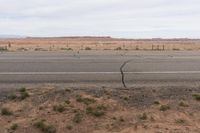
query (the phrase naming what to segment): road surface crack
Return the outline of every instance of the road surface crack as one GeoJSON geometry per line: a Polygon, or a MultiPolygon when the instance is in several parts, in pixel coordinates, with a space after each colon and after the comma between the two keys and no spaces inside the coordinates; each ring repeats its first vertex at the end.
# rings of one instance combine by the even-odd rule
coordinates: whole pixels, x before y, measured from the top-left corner
{"type": "Polygon", "coordinates": [[[121,76],[121,80],[124,87],[125,88],[127,88],[125,80],[125,76],[123,68],[127,65],[126,64],[130,62],[132,60],[127,60],[129,61],[126,61],[122,64],[120,68],[121,76]]]}

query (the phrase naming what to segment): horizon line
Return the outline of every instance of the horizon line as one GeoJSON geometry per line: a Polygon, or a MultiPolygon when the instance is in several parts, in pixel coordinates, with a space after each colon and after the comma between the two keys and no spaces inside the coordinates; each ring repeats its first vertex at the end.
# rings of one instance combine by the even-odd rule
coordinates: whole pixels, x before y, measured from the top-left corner
{"type": "Polygon", "coordinates": [[[0,33],[0,40],[5,39],[37,39],[37,38],[41,39],[50,38],[50,39],[57,38],[97,38],[101,39],[99,38],[115,39],[120,39],[135,40],[175,40],[179,39],[184,40],[199,40],[200,38],[199,36],[199,38],[185,37],[173,37],[175,38],[171,37],[144,37],[139,38],[137,37],[138,38],[130,37],[122,37],[106,36],[96,36],[91,35],[75,36],[71,35],[73,36],[31,36],[15,35],[8,35],[10,34],[2,35],[0,33]]]}

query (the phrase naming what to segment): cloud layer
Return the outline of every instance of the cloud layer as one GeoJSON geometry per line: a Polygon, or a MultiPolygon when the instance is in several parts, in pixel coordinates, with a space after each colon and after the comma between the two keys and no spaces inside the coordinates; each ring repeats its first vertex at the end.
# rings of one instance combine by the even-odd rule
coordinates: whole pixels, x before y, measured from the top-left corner
{"type": "Polygon", "coordinates": [[[150,38],[161,37],[170,38],[181,37],[200,38],[200,7],[199,9],[200,1],[198,0],[127,0],[56,0],[0,0],[0,34],[10,34],[32,36],[87,36],[85,35],[104,36],[122,37],[131,38],[150,38]]]}

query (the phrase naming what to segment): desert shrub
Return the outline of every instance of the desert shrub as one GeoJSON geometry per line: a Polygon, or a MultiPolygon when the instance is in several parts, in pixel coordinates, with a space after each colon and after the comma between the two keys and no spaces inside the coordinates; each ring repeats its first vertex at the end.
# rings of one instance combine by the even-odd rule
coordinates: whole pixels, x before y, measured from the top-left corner
{"type": "Polygon", "coordinates": [[[160,107],[160,111],[166,111],[170,109],[170,106],[168,105],[161,105],[160,107]]]}
{"type": "Polygon", "coordinates": [[[96,111],[92,112],[93,116],[97,117],[101,117],[101,116],[105,115],[105,112],[101,111],[94,110],[96,111]]]}
{"type": "Polygon", "coordinates": [[[15,100],[17,97],[18,96],[14,94],[10,94],[10,96],[9,94],[7,98],[11,100],[15,100]]]}
{"type": "Polygon", "coordinates": [[[144,114],[139,115],[139,119],[143,120],[147,120],[148,118],[146,113],[142,113],[144,114]]]}
{"type": "Polygon", "coordinates": [[[43,132],[46,133],[56,133],[56,128],[54,126],[47,123],[43,120],[39,120],[37,121],[32,125],[36,128],[39,129],[43,132]]]}
{"type": "Polygon", "coordinates": [[[106,49],[102,49],[105,50],[112,50],[110,49],[104,48],[106,49]]]}
{"type": "Polygon", "coordinates": [[[153,116],[151,116],[150,119],[153,123],[155,120],[153,116]]]}
{"type": "Polygon", "coordinates": [[[122,98],[126,101],[128,101],[130,99],[127,97],[122,98]]]}
{"type": "Polygon", "coordinates": [[[19,98],[22,100],[23,100],[30,96],[25,87],[23,87],[19,89],[20,94],[19,98]]]}
{"type": "Polygon", "coordinates": [[[23,87],[19,89],[19,92],[26,92],[26,88],[24,87],[23,87]]]}
{"type": "Polygon", "coordinates": [[[71,92],[71,89],[66,88],[65,91],[67,92],[71,92]]]}
{"type": "Polygon", "coordinates": [[[0,52],[8,51],[7,47],[0,47],[0,52]]]}
{"type": "Polygon", "coordinates": [[[102,104],[101,105],[97,105],[96,109],[97,108],[99,110],[105,110],[103,111],[107,110],[107,107],[102,104]]]}
{"type": "Polygon", "coordinates": [[[66,126],[68,130],[72,130],[73,127],[70,125],[68,125],[66,126]]]}
{"type": "Polygon", "coordinates": [[[198,101],[200,101],[200,94],[193,94],[193,97],[198,101]]]}
{"type": "Polygon", "coordinates": [[[43,48],[36,48],[33,50],[38,51],[48,51],[43,48]]]}
{"type": "Polygon", "coordinates": [[[186,123],[186,120],[182,119],[178,119],[174,121],[179,124],[183,124],[186,123]]]}
{"type": "Polygon", "coordinates": [[[44,128],[45,126],[45,120],[37,120],[33,125],[35,126],[33,127],[40,128],[44,128]]]}
{"type": "Polygon", "coordinates": [[[96,102],[96,100],[91,98],[84,98],[78,95],[76,98],[76,101],[82,103],[83,103],[87,105],[91,104],[96,102]]]}
{"type": "Polygon", "coordinates": [[[184,107],[189,107],[189,105],[182,101],[182,102],[179,103],[179,106],[184,107]]]}
{"type": "Polygon", "coordinates": [[[180,51],[180,49],[178,48],[173,48],[174,51],[180,51]]]}
{"type": "Polygon", "coordinates": [[[10,128],[10,130],[14,130],[13,131],[17,129],[18,128],[18,124],[12,124],[10,128]]]}
{"type": "Polygon", "coordinates": [[[23,100],[30,96],[28,92],[21,92],[20,95],[19,99],[20,98],[22,100],[23,100]]]}
{"type": "Polygon", "coordinates": [[[90,114],[96,117],[100,117],[106,114],[105,113],[105,112],[102,111],[91,107],[87,107],[86,110],[87,114],[90,114]]]}
{"type": "Polygon", "coordinates": [[[65,111],[65,107],[63,105],[59,104],[60,105],[55,105],[53,106],[53,110],[57,112],[61,112],[60,113],[65,111]]]}
{"type": "Polygon", "coordinates": [[[62,48],[59,50],[69,50],[69,51],[74,49],[70,48],[62,48]]]}
{"type": "Polygon", "coordinates": [[[91,114],[93,112],[93,108],[91,107],[87,107],[86,109],[86,113],[89,114],[91,114]]]}
{"type": "Polygon", "coordinates": [[[159,105],[161,103],[158,101],[154,101],[154,104],[159,105]]]}
{"type": "Polygon", "coordinates": [[[80,123],[82,120],[83,116],[84,115],[79,112],[75,113],[75,114],[73,118],[73,122],[78,123],[80,123]]]}
{"type": "Polygon", "coordinates": [[[28,51],[28,49],[21,47],[23,48],[19,48],[16,50],[21,51],[28,51]]]}
{"type": "Polygon", "coordinates": [[[11,115],[14,114],[7,108],[2,108],[1,111],[1,115],[8,115],[6,116],[11,115]]]}
{"type": "Polygon", "coordinates": [[[119,121],[121,122],[125,122],[124,118],[122,117],[120,117],[119,121]]]}
{"type": "Polygon", "coordinates": [[[121,47],[117,47],[117,48],[114,49],[116,50],[122,50],[122,48],[121,47]]]}
{"type": "Polygon", "coordinates": [[[111,118],[114,120],[118,120],[117,119],[115,116],[111,118]]]}
{"type": "Polygon", "coordinates": [[[103,105],[99,105],[95,107],[87,107],[86,109],[86,113],[96,117],[100,117],[105,115],[105,111],[107,108],[103,105]]]}
{"type": "Polygon", "coordinates": [[[89,47],[86,47],[85,50],[93,50],[89,47]]]}
{"type": "Polygon", "coordinates": [[[70,100],[65,100],[66,105],[67,104],[70,104],[71,103],[70,100]]]}

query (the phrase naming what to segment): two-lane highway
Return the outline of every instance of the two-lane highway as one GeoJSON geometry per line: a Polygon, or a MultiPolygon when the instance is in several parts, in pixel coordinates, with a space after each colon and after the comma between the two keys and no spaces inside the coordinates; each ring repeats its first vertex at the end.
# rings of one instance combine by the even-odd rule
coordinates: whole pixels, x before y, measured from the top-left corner
{"type": "Polygon", "coordinates": [[[0,53],[0,83],[121,83],[121,77],[120,68],[122,64],[126,61],[131,60],[123,68],[125,76],[125,82],[130,85],[139,82],[143,83],[154,82],[174,82],[172,83],[181,82],[196,82],[200,81],[200,52],[133,52],[128,52],[120,51],[122,52],[102,51],[83,51],[79,53],[71,51],[72,52],[16,52],[0,53]]]}

